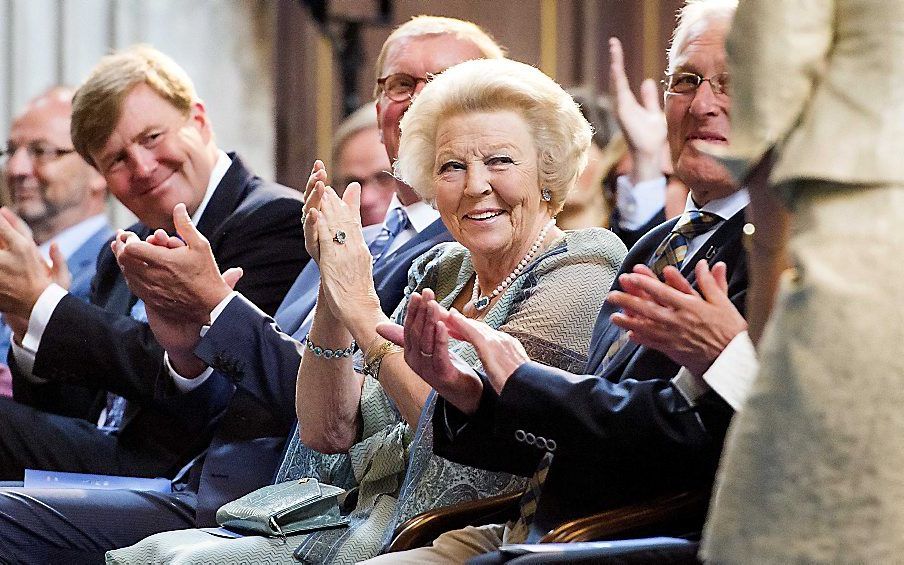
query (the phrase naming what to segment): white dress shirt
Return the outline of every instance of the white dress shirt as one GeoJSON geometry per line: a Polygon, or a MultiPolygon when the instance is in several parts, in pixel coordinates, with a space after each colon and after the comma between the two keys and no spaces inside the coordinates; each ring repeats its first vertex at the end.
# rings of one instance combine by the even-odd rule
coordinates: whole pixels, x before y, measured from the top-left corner
{"type": "Polygon", "coordinates": [[[619,226],[626,230],[638,230],[649,222],[665,206],[667,181],[664,176],[632,185],[628,175],[622,175],[617,178],[616,205],[619,211],[619,226]]]}

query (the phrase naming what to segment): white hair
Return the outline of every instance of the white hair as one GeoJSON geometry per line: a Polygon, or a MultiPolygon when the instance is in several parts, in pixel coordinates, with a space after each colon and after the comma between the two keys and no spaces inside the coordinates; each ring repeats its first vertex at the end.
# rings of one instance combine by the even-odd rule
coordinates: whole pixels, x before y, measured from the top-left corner
{"type": "Polygon", "coordinates": [[[554,215],[558,212],[587,162],[592,132],[591,127],[570,95],[553,80],[532,66],[506,59],[481,59],[461,63],[446,70],[425,86],[402,119],[399,157],[395,165],[396,174],[428,202],[434,201],[434,169],[436,153],[436,135],[442,121],[453,116],[480,112],[513,111],[522,117],[532,133],[537,151],[539,186],[550,190],[552,197],[549,206],[554,215]]]}
{"type": "MultiPolygon", "coordinates": [[[[488,33],[474,23],[454,18],[436,16],[420,15],[414,17],[397,27],[389,36],[383,44],[375,65],[375,79],[381,78],[385,61],[391,46],[408,39],[449,34],[459,39],[469,41],[475,45],[485,59],[505,57],[505,51],[488,33]]],[[[375,85],[374,95],[376,99],[380,94],[380,87],[375,85]]]]}
{"type": "Polygon", "coordinates": [[[668,73],[673,73],[675,69],[675,62],[689,41],[699,35],[711,24],[715,21],[723,21],[727,23],[731,21],[737,8],[738,0],[687,0],[686,4],[678,11],[676,28],[673,33],[671,44],[668,50],[668,73]]]}

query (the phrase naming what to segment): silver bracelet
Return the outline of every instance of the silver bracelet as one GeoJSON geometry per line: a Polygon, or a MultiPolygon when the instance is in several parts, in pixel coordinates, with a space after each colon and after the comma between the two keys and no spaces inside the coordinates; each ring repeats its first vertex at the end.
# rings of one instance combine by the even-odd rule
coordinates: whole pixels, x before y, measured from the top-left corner
{"type": "Polygon", "coordinates": [[[346,357],[350,357],[357,349],[357,345],[353,339],[351,343],[347,348],[341,349],[328,349],[315,345],[310,339],[308,335],[303,340],[308,350],[310,350],[315,356],[327,359],[336,359],[346,357]]]}

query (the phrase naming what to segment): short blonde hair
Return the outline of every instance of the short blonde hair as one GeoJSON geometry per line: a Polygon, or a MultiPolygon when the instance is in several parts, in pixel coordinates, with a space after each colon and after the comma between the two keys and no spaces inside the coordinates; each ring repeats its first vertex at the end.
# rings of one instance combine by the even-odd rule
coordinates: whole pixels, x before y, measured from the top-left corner
{"type": "Polygon", "coordinates": [[[702,32],[706,26],[716,21],[723,21],[729,24],[732,20],[738,4],[738,0],[687,0],[685,5],[677,12],[677,24],[672,36],[671,44],[668,50],[668,72],[672,74],[675,70],[675,61],[684,49],[687,43],[702,32]]]}
{"type": "MultiPolygon", "coordinates": [[[[453,18],[422,15],[414,17],[397,27],[389,36],[383,44],[375,65],[375,81],[382,77],[385,60],[391,47],[402,40],[430,36],[448,34],[460,39],[469,41],[475,45],[485,58],[502,58],[506,55],[504,49],[486,32],[474,23],[453,18]]],[[[374,97],[378,98],[380,94],[380,86],[375,84],[374,97]]]]}
{"type": "Polygon", "coordinates": [[[71,128],[72,141],[77,152],[87,161],[96,166],[90,154],[102,148],[119,122],[123,101],[138,84],[145,84],[187,117],[193,104],[199,100],[192,82],[185,71],[169,57],[148,45],[135,45],[129,48],[103,57],[74,95],[71,128]]]}
{"type": "Polygon", "coordinates": [[[561,210],[568,193],[587,164],[592,132],[591,127],[570,95],[553,80],[532,66],[506,59],[485,59],[468,61],[452,67],[440,74],[422,90],[402,119],[399,158],[395,165],[396,174],[424,199],[433,203],[435,196],[433,186],[434,176],[436,135],[440,122],[452,116],[475,112],[514,111],[524,119],[530,130],[537,148],[539,185],[552,191],[550,208],[554,214],[561,210]]]}

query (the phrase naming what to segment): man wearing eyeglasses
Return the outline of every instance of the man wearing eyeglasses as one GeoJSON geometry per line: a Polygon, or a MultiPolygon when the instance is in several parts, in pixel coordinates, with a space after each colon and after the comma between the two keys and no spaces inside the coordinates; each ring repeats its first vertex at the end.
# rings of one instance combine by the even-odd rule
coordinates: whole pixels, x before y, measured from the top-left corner
{"type": "MultiPolygon", "coordinates": [[[[224,282],[202,237],[183,214],[178,221],[188,246],[159,234],[153,246],[124,234],[116,248],[131,289],[146,302],[149,318],[161,313],[168,328],[167,363],[154,375],[162,398],[178,398],[173,382],[197,388],[183,396],[200,418],[219,409],[210,395],[200,396],[195,391],[212,388],[225,389],[229,404],[221,414],[205,454],[186,467],[187,481],[177,481],[177,491],[152,495],[123,490],[114,494],[79,491],[77,497],[40,495],[46,506],[19,504],[0,495],[0,561],[31,552],[48,562],[100,558],[104,550],[130,545],[153,533],[180,528],[215,526],[215,511],[223,504],[272,481],[295,419],[295,382],[302,349],[296,340],[306,336],[305,321],[316,300],[318,275],[313,261],[302,271],[275,315],[276,321],[246,298],[244,291],[232,292],[224,282]],[[195,277],[168,277],[164,274],[190,271],[195,277]],[[52,544],[46,542],[49,527],[57,533],[52,544]]],[[[397,28],[385,43],[375,69],[382,85],[377,88],[377,120],[388,158],[394,161],[398,150],[398,122],[429,75],[468,59],[503,56],[501,48],[476,25],[451,18],[417,17],[397,28]]],[[[383,225],[382,247],[373,246],[375,287],[384,310],[391,312],[402,298],[411,261],[437,243],[451,238],[434,210],[406,186],[396,182],[396,192],[383,225]],[[392,217],[408,218],[402,223],[389,222],[392,217]]],[[[114,167],[122,151],[104,149],[97,154],[100,168],[114,167]]],[[[308,182],[308,191],[319,181],[329,183],[325,168],[318,161],[308,182]]],[[[301,252],[301,246],[274,250],[289,256],[301,252]]],[[[153,146],[154,136],[147,136],[146,144],[153,146]]],[[[296,216],[294,226],[302,233],[296,216]]]]}
{"type": "MultiPolygon", "coordinates": [[[[69,293],[86,301],[90,292],[90,283],[96,270],[96,257],[101,247],[113,234],[105,215],[106,181],[74,151],[70,139],[71,103],[73,90],[65,87],[53,87],[30,101],[20,115],[14,119],[6,147],[0,151],[5,179],[12,202],[12,211],[25,222],[45,259],[55,258],[58,270],[64,262],[70,277],[69,293]]],[[[0,329],[0,359],[5,362],[11,339],[11,330],[6,319],[0,329]]],[[[6,388],[6,396],[12,395],[11,388],[6,388]]]]}
{"type": "MultiPolygon", "coordinates": [[[[213,380],[195,385],[161,377],[165,352],[149,330],[143,302],[131,293],[109,246],[98,255],[90,305],[76,299],[56,282],[37,257],[33,243],[0,218],[0,310],[28,320],[22,332],[17,328],[11,356],[18,402],[0,397],[0,478],[20,481],[25,469],[149,477],[173,477],[208,446],[218,417],[235,395],[245,411],[259,403],[250,391],[236,393],[232,381],[213,380]],[[90,390],[90,402],[84,402],[83,390],[90,390]]],[[[308,258],[299,224],[302,202],[298,191],[255,177],[236,156],[218,148],[211,120],[188,75],[172,59],[148,46],[136,46],[104,57],[73,97],[71,140],[78,153],[104,176],[108,187],[141,221],[129,228],[143,238],[174,232],[173,210],[178,207],[207,239],[218,287],[237,288],[263,311],[273,313],[308,258]],[[221,276],[218,268],[236,268],[221,276]]],[[[100,559],[103,551],[119,541],[134,541],[151,526],[176,528],[193,525],[195,495],[184,478],[165,493],[122,490],[55,490],[11,488],[0,490],[0,562],[81,562],[100,559]],[[84,507],[94,498],[117,512],[104,513],[84,507]]],[[[285,436],[290,427],[275,427],[264,405],[251,419],[243,414],[229,427],[234,434],[255,436],[263,444],[269,434],[285,436]]],[[[159,285],[197,276],[196,264],[159,279],[159,285]]],[[[81,480],[79,484],[103,483],[103,479],[81,480]]],[[[203,302],[204,296],[193,296],[187,303],[203,302]]],[[[20,148],[13,157],[24,158],[27,152],[20,148]]]]}
{"type": "MultiPolygon", "coordinates": [[[[566,522],[611,508],[644,501],[660,495],[711,487],[726,429],[738,399],[732,383],[707,381],[707,371],[728,345],[747,328],[743,317],[684,318],[660,342],[632,340],[628,331],[639,326],[637,313],[655,307],[659,319],[670,319],[676,309],[655,301],[655,295],[639,294],[653,303],[651,307],[627,292],[649,281],[661,285],[660,276],[689,294],[701,292],[709,301],[727,297],[743,313],[748,281],[742,231],[748,196],[717,161],[702,151],[704,143],[726,143],[729,138],[730,94],[727,89],[724,41],[737,4],[732,0],[689,1],[682,10],[669,54],[669,76],[666,82],[665,107],[667,133],[676,175],[691,189],[682,215],[653,229],[630,249],[609,298],[600,311],[591,341],[585,376],[571,374],[531,361],[515,338],[459,316],[447,316],[434,304],[434,316],[427,316],[422,302],[408,310],[411,320],[438,319],[477,348],[485,375],[463,373],[445,358],[443,366],[434,366],[436,355],[418,372],[443,397],[434,414],[434,452],[451,460],[475,467],[532,476],[519,519],[514,525],[462,529],[440,536],[432,547],[381,556],[368,563],[422,563],[461,562],[505,544],[537,541],[550,530],[566,522]]],[[[612,80],[627,89],[620,42],[612,40],[612,80]]],[[[435,335],[436,327],[408,327],[406,339],[435,335]]],[[[490,563],[505,560],[507,555],[495,553],[475,560],[490,563]]],[[[411,352],[426,350],[421,343],[405,343],[411,352]]],[[[549,560],[554,562],[562,556],[552,553],[549,560]]],[[[702,299],[704,309],[713,305],[702,299]]]]}

